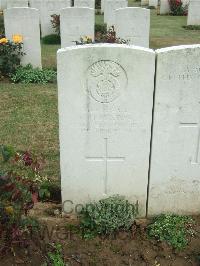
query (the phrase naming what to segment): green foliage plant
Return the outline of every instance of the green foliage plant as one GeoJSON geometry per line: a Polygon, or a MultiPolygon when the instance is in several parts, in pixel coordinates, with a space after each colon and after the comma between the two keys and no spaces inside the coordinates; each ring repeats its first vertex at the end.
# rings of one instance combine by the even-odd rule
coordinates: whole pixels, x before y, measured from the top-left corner
{"type": "Polygon", "coordinates": [[[51,34],[49,35],[48,35],[42,38],[42,40],[43,44],[56,45],[57,45],[61,44],[61,40],[59,35],[57,34],[51,34]]]}
{"type": "Polygon", "coordinates": [[[169,2],[170,10],[170,14],[174,16],[186,16],[188,12],[188,5],[183,5],[183,4],[182,0],[168,0],[169,2]]]}
{"type": "Polygon", "coordinates": [[[39,185],[39,181],[40,176],[39,174],[40,164],[39,160],[33,157],[30,153],[26,152],[17,152],[11,147],[0,145],[0,151],[2,160],[1,164],[0,175],[0,239],[3,239],[0,246],[0,254],[5,253],[12,248],[13,243],[20,245],[24,243],[24,233],[35,228],[35,224],[32,220],[27,217],[28,211],[33,208],[35,202],[37,202],[37,192],[39,185]]]}
{"type": "Polygon", "coordinates": [[[194,221],[191,217],[187,216],[182,216],[174,214],[163,214],[156,217],[155,218],[152,224],[150,224],[147,228],[148,235],[152,238],[154,238],[160,241],[165,241],[174,248],[178,250],[182,250],[183,249],[187,246],[189,241],[189,237],[190,237],[194,236],[195,232],[194,227],[194,221]]]}
{"type": "Polygon", "coordinates": [[[47,69],[33,68],[32,65],[28,64],[28,65],[24,67],[22,66],[18,67],[15,73],[11,77],[11,81],[15,83],[26,83],[24,84],[36,83],[41,84],[52,83],[56,81],[56,71],[49,69],[47,69]]]}
{"type": "Polygon", "coordinates": [[[56,266],[64,266],[66,265],[63,259],[62,252],[62,245],[58,243],[54,243],[50,245],[50,249],[51,249],[48,253],[48,255],[49,265],[56,266]]]}
{"type": "Polygon", "coordinates": [[[10,41],[5,38],[1,38],[0,41],[0,76],[8,76],[15,73],[16,69],[20,66],[21,59],[24,54],[23,51],[23,43],[17,43],[10,41]]]}
{"type": "Polygon", "coordinates": [[[133,223],[135,218],[138,213],[136,205],[132,204],[127,200],[123,196],[116,195],[90,204],[85,206],[82,210],[80,214],[81,228],[85,237],[89,236],[102,235],[109,235],[116,232],[120,230],[129,230],[133,223]]]}
{"type": "Polygon", "coordinates": [[[95,34],[99,33],[104,34],[106,34],[107,30],[107,25],[105,24],[97,24],[96,22],[95,27],[95,34]]]}

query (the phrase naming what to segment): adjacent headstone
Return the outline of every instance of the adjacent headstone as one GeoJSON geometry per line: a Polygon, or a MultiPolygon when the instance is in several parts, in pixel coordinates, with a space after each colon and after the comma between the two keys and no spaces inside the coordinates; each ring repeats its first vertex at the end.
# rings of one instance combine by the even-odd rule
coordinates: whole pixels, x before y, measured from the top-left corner
{"type": "Polygon", "coordinates": [[[187,25],[200,25],[200,1],[198,0],[190,0],[189,6],[188,15],[187,25]]]}
{"type": "Polygon", "coordinates": [[[115,10],[119,9],[120,8],[124,8],[128,6],[128,2],[125,0],[105,0],[104,5],[104,23],[107,23],[107,26],[108,28],[115,25],[115,10]]]}
{"type": "Polygon", "coordinates": [[[149,4],[149,0],[141,0],[141,6],[148,6],[149,4]]]}
{"type": "Polygon", "coordinates": [[[94,35],[95,15],[95,11],[94,9],[82,7],[83,8],[70,7],[72,8],[66,8],[61,10],[60,20],[61,42],[61,47],[65,47],[75,45],[75,42],[80,40],[81,37],[87,36],[94,40],[94,35]]]}
{"type": "Polygon", "coordinates": [[[146,205],[149,161],[154,83],[155,55],[152,50],[132,47],[127,45],[107,44],[100,45],[90,45],[67,48],[58,51],[58,77],[60,148],[61,162],[62,199],[64,207],[70,206],[66,203],[72,201],[74,206],[118,194],[125,196],[135,204],[138,200],[140,215],[144,216],[146,205]]]}
{"type": "Polygon", "coordinates": [[[149,214],[152,215],[171,212],[185,214],[192,214],[199,213],[200,199],[200,103],[200,45],[195,45],[191,46],[184,46],[168,48],[157,50],[157,63],[156,86],[153,137],[151,163],[149,201],[149,214]]]}
{"type": "Polygon", "coordinates": [[[22,7],[28,7],[28,0],[7,0],[7,8],[22,7]]]}
{"type": "Polygon", "coordinates": [[[95,0],[74,0],[74,6],[77,7],[86,7],[95,9],[95,0]]]}
{"type": "Polygon", "coordinates": [[[5,0],[0,0],[0,10],[3,10],[7,8],[7,1],[5,0]]]}
{"type": "Polygon", "coordinates": [[[169,14],[170,10],[170,8],[168,0],[160,0],[160,12],[161,16],[163,14],[169,14]]]}
{"type": "Polygon", "coordinates": [[[50,35],[51,34],[55,34],[55,30],[52,26],[51,19],[52,21],[52,19],[51,15],[56,14],[56,15],[60,15],[60,10],[63,8],[70,7],[71,5],[71,0],[30,0],[30,6],[35,8],[39,9],[40,13],[41,30],[42,36],[50,35]]]}
{"type": "Polygon", "coordinates": [[[11,41],[14,35],[18,35],[22,36],[23,40],[23,52],[26,54],[22,58],[22,65],[26,65],[30,63],[34,67],[41,67],[41,51],[40,40],[39,17],[39,11],[32,8],[28,8],[12,8],[4,10],[4,17],[5,31],[6,37],[11,41]]]}
{"type": "Polygon", "coordinates": [[[158,4],[158,0],[149,0],[149,5],[150,7],[154,7],[157,8],[158,4]]]}
{"type": "Polygon", "coordinates": [[[150,20],[150,11],[149,9],[133,7],[133,8],[129,7],[127,8],[119,9],[115,11],[115,19],[116,17],[115,28],[117,37],[119,37],[126,40],[129,40],[129,44],[137,45],[138,46],[149,47],[149,42],[150,20]]]}

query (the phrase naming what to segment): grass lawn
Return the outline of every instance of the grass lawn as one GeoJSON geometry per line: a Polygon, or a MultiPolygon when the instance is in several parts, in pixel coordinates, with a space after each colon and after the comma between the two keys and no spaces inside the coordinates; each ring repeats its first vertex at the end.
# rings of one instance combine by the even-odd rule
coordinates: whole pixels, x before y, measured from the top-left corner
{"type": "MultiPolygon", "coordinates": [[[[0,82],[0,144],[12,145],[19,149],[29,149],[39,154],[43,154],[47,162],[46,172],[50,177],[59,178],[59,155],[58,132],[57,94],[57,89],[56,84],[46,85],[31,85],[13,84],[0,82]]],[[[151,21],[150,44],[150,48],[160,48],[174,45],[200,43],[200,31],[192,31],[186,30],[181,26],[186,25],[186,17],[158,16],[157,17],[156,10],[151,10],[151,21]]],[[[56,52],[59,46],[55,45],[42,45],[42,58],[44,67],[56,67],[56,52]]],[[[100,15],[96,17],[96,22],[103,23],[103,17],[100,15]]],[[[130,6],[139,5],[131,1],[130,6]]]]}

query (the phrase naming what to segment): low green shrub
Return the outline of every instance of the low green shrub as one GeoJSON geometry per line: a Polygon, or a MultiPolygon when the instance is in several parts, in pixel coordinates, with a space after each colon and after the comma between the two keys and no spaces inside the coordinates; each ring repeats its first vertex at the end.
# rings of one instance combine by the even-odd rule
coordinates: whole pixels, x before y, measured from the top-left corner
{"type": "Polygon", "coordinates": [[[61,44],[61,40],[59,35],[57,34],[50,34],[52,35],[48,35],[42,38],[42,43],[45,44],[57,45],[61,44]]]}
{"type": "Polygon", "coordinates": [[[167,214],[162,214],[154,219],[153,223],[151,224],[147,227],[148,233],[148,234],[151,238],[155,238],[160,241],[165,241],[174,248],[179,250],[183,249],[187,246],[188,242],[188,238],[194,235],[195,234],[195,230],[193,229],[194,225],[194,222],[192,218],[187,216],[181,216],[173,214],[165,215],[167,214]]]}
{"type": "Polygon", "coordinates": [[[87,205],[83,208],[80,214],[81,228],[83,232],[84,236],[88,236],[102,234],[108,235],[118,231],[119,230],[126,230],[130,229],[138,212],[136,205],[132,204],[122,196],[116,195],[87,205]]]}
{"type": "Polygon", "coordinates": [[[95,34],[98,33],[106,34],[107,30],[107,25],[105,24],[97,24],[96,22],[95,27],[95,34]]]}
{"type": "Polygon", "coordinates": [[[189,30],[200,30],[200,25],[186,25],[188,26],[183,26],[184,29],[189,30]]]}
{"type": "Polygon", "coordinates": [[[23,67],[22,66],[18,67],[15,73],[16,74],[11,75],[11,81],[15,83],[23,83],[27,84],[34,83],[42,83],[40,84],[52,83],[56,81],[56,71],[49,69],[45,69],[33,68],[29,63],[27,66],[23,67]]]}

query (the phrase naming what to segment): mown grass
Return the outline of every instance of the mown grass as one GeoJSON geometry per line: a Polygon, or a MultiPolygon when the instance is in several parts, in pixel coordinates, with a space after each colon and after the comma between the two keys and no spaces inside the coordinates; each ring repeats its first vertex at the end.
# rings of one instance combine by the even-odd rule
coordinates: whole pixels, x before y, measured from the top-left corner
{"type": "Polygon", "coordinates": [[[59,159],[58,136],[58,123],[57,100],[57,88],[56,84],[46,85],[31,85],[0,83],[0,90],[0,144],[11,145],[21,150],[29,150],[39,155],[42,154],[46,161],[45,172],[47,175],[54,178],[59,176],[59,159]]]}
{"type": "MultiPolygon", "coordinates": [[[[57,101],[57,88],[56,84],[46,85],[32,85],[12,84],[5,82],[0,82],[0,143],[14,146],[19,149],[29,149],[36,153],[41,154],[45,157],[47,162],[46,171],[47,175],[57,179],[60,175],[59,166],[58,122],[57,101]]],[[[151,10],[151,21],[150,44],[150,48],[157,48],[185,44],[200,43],[200,31],[190,30],[185,30],[182,26],[186,25],[186,17],[158,16],[157,17],[156,10],[151,10]]],[[[42,59],[44,67],[56,67],[56,52],[59,47],[58,45],[42,45],[42,59]]],[[[100,15],[96,17],[96,23],[103,23],[103,17],[100,15]]],[[[140,4],[131,0],[130,5],[133,6],[137,6],[140,4]]]]}

